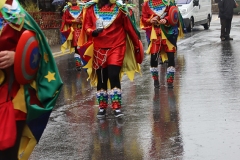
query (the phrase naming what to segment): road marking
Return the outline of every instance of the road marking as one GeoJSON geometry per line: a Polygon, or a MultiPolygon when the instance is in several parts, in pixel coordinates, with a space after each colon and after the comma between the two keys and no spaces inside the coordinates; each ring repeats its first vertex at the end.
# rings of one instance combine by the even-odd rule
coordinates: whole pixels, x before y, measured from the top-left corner
{"type": "Polygon", "coordinates": [[[53,57],[57,57],[62,56],[67,54],[71,54],[70,53],[69,51],[64,52],[64,53],[60,51],[58,52],[51,53],[53,54],[53,57]]]}

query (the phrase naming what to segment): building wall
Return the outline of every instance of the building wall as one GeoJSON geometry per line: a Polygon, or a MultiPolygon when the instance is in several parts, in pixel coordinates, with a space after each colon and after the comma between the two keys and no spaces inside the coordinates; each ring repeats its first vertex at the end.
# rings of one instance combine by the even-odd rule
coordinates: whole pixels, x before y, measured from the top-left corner
{"type": "Polygon", "coordinates": [[[212,0],[212,12],[214,13],[218,13],[219,9],[218,11],[218,0],[212,0]]]}
{"type": "Polygon", "coordinates": [[[46,39],[50,46],[59,45],[61,41],[60,40],[60,30],[58,29],[49,29],[45,30],[42,30],[46,38],[46,39]]]}

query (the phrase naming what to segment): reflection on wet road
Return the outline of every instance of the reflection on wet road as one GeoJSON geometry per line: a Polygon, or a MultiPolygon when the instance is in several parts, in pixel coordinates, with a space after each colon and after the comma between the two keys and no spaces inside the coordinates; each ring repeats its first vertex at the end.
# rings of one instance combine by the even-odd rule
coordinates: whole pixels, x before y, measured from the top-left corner
{"type": "Polygon", "coordinates": [[[239,32],[237,25],[240,21],[238,20],[233,22],[232,32],[234,41],[221,42],[219,36],[220,32],[219,27],[219,21],[213,23],[209,30],[203,30],[202,27],[196,27],[192,33],[188,33],[185,38],[178,43],[178,51],[176,55],[176,72],[174,84],[174,88],[169,90],[166,86],[166,64],[159,66],[160,89],[154,89],[149,69],[149,56],[146,56],[142,65],[142,75],[136,75],[134,82],[130,82],[126,77],[123,77],[122,84],[123,95],[122,96],[124,119],[115,119],[109,106],[107,112],[107,118],[103,120],[97,120],[96,116],[98,108],[95,97],[96,88],[91,88],[87,80],[87,75],[85,71],[78,72],[74,70],[74,62],[72,54],[57,58],[57,63],[64,82],[64,86],[60,96],[56,107],[52,113],[50,120],[42,138],[31,156],[31,160],[67,160],[139,160],[143,159],[150,160],[179,160],[183,159],[190,160],[238,160],[240,156],[240,135],[240,122],[239,118],[240,112],[240,85],[239,81],[240,65],[239,43],[240,41],[239,32]]]}

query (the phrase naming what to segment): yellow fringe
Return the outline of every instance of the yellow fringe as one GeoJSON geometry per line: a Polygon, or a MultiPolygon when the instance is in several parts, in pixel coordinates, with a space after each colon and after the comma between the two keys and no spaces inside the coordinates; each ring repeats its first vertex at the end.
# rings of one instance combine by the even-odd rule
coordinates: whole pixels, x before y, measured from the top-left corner
{"type": "Polygon", "coordinates": [[[0,9],[2,9],[6,1],[7,0],[1,0],[0,3],[0,9]]]}
{"type": "Polygon", "coordinates": [[[23,131],[21,140],[18,155],[19,153],[19,160],[28,160],[31,154],[37,143],[36,139],[35,138],[27,125],[25,125],[25,127],[23,131]]]}

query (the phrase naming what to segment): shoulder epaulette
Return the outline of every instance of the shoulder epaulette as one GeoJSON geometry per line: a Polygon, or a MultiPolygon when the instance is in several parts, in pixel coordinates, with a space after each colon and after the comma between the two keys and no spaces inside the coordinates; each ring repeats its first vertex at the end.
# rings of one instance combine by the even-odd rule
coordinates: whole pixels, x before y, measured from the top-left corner
{"type": "Polygon", "coordinates": [[[64,12],[72,6],[72,5],[69,1],[64,7],[62,11],[64,12]]]}
{"type": "Polygon", "coordinates": [[[125,4],[123,4],[121,0],[118,0],[115,2],[119,9],[123,11],[124,13],[128,13],[127,5],[125,4]]]}
{"type": "Polygon", "coordinates": [[[96,0],[93,0],[89,1],[85,3],[85,8],[87,8],[97,3],[97,1],[96,0]]]}
{"type": "Polygon", "coordinates": [[[80,1],[80,3],[78,0],[77,5],[80,6],[85,6],[86,3],[80,1]]]}

